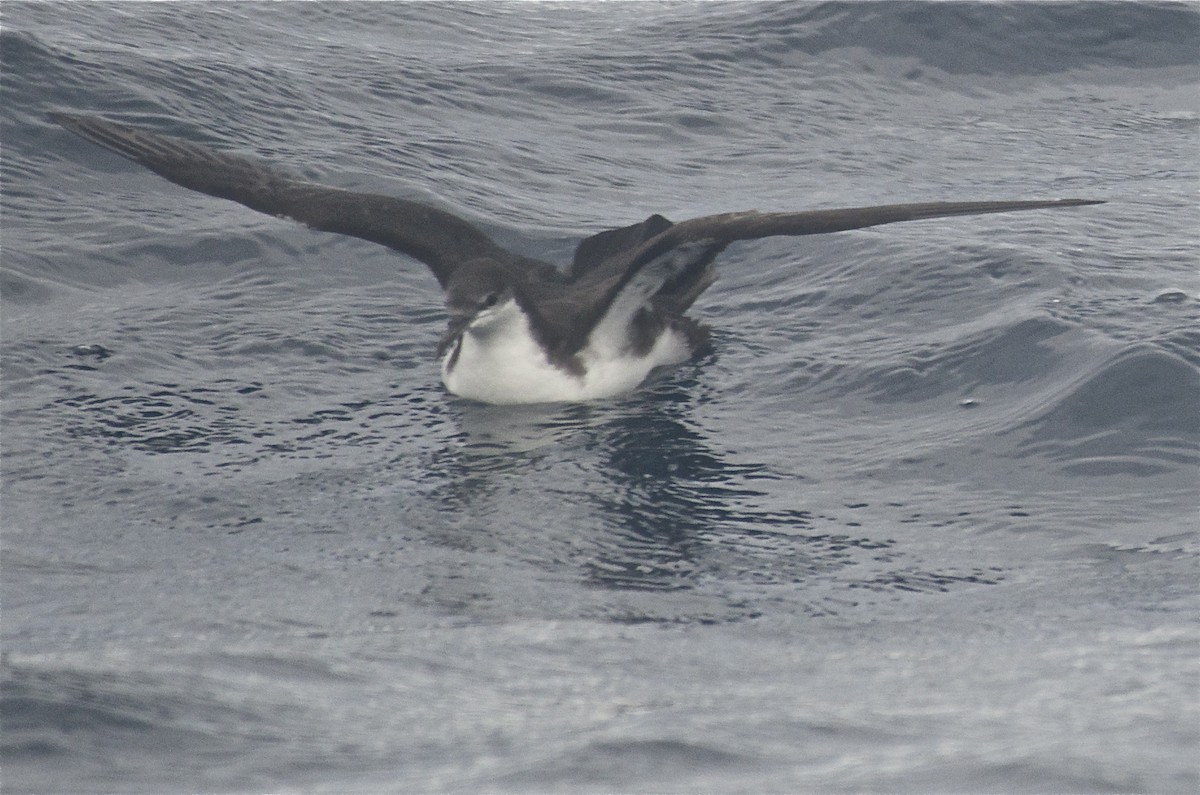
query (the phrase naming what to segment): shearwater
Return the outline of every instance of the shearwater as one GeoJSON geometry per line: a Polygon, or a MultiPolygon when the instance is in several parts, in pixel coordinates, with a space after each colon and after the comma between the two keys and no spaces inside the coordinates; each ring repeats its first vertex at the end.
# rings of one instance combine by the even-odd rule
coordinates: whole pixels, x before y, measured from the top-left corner
{"type": "Polygon", "coordinates": [[[427,265],[443,290],[450,325],[439,346],[442,380],[449,392],[482,402],[501,404],[580,401],[617,395],[634,389],[657,367],[682,363],[706,347],[709,330],[684,313],[715,280],[714,259],[732,242],[765,237],[821,234],[891,223],[949,216],[1084,206],[1103,202],[1079,199],[918,203],[796,212],[739,212],[706,216],[674,224],[657,213],[638,224],[604,231],[580,242],[566,270],[507,251],[463,218],[422,203],[386,196],[350,191],[305,181],[248,159],[215,151],[202,145],[93,117],[54,112],[50,118],[75,133],[115,152],[184,187],[237,202],[261,212],[295,220],[315,229],[358,237],[390,247],[427,265]]]}

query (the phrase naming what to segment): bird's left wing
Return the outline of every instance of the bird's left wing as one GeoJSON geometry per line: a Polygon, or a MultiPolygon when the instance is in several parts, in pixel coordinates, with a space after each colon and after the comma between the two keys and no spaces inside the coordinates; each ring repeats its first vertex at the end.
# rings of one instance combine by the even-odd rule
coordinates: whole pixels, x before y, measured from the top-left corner
{"type": "Polygon", "coordinates": [[[703,244],[711,246],[713,252],[719,252],[732,242],[774,236],[796,236],[831,233],[891,223],[943,217],[1084,206],[1104,203],[1096,200],[1061,199],[1057,200],[952,202],[917,203],[795,212],[762,213],[755,211],[711,215],[690,219],[670,226],[636,247],[613,258],[595,270],[597,281],[604,280],[615,295],[643,268],[652,263],[660,263],[672,250],[703,244]]]}
{"type": "MultiPolygon", "coordinates": [[[[635,245],[616,251],[578,276],[579,295],[588,299],[573,309],[576,315],[587,320],[576,326],[589,329],[607,315],[616,301],[647,300],[651,295],[677,310],[685,309],[713,280],[712,260],[731,242],[773,236],[795,236],[830,233],[898,222],[952,216],[1073,207],[1104,203],[1096,200],[1062,199],[1056,200],[951,202],[905,204],[795,212],[764,213],[753,211],[704,216],[669,225],[639,244],[624,230],[614,230],[615,239],[635,245]]],[[[639,231],[648,222],[626,229],[639,231]]]]}
{"type": "Polygon", "coordinates": [[[916,203],[795,212],[739,212],[699,217],[676,224],[660,236],[662,240],[648,241],[650,247],[707,239],[727,244],[734,241],[774,236],[797,236],[838,232],[891,223],[944,217],[1085,206],[1105,203],[1098,200],[1072,199],[1047,200],[948,202],[916,203]]]}

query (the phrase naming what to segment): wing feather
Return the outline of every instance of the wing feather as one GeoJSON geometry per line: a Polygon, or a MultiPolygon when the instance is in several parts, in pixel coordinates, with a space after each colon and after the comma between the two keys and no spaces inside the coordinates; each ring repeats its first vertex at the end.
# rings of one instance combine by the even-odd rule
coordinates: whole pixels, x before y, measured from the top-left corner
{"type": "Polygon", "coordinates": [[[53,113],[50,119],[82,137],[111,150],[184,187],[216,197],[232,200],[263,213],[292,219],[315,229],[353,236],[390,247],[427,264],[443,287],[458,264],[481,256],[507,260],[512,256],[470,223],[454,215],[422,203],[386,196],[345,190],[308,182],[245,158],[218,152],[199,144],[92,117],[53,113]]]}
{"type": "Polygon", "coordinates": [[[942,202],[903,204],[795,212],[762,213],[758,212],[729,213],[702,217],[680,222],[663,234],[678,243],[700,239],[711,239],[725,243],[771,236],[798,236],[851,230],[891,223],[954,216],[1075,207],[1098,204],[1103,201],[1078,199],[1053,200],[942,202]]]}
{"type": "Polygon", "coordinates": [[[596,281],[608,281],[616,291],[640,269],[672,249],[694,242],[705,241],[721,250],[732,242],[774,236],[798,236],[839,232],[885,224],[943,217],[1084,206],[1105,203],[1097,200],[1060,199],[1056,200],[949,202],[918,203],[794,212],[763,213],[755,211],[730,213],[698,217],[675,224],[633,249],[595,269],[596,281]]]}
{"type": "Polygon", "coordinates": [[[839,232],[890,223],[942,217],[1083,206],[1104,203],[1096,200],[1061,199],[1056,200],[947,202],[905,204],[795,212],[765,213],[753,211],[698,217],[670,226],[635,248],[623,251],[581,275],[578,283],[581,289],[588,286],[591,300],[586,310],[578,311],[578,316],[587,318],[589,328],[600,321],[645,268],[671,260],[665,259],[671,251],[691,248],[702,255],[673,270],[662,270],[663,282],[655,297],[664,305],[683,311],[712,281],[711,262],[731,242],[773,236],[796,236],[839,232]]]}

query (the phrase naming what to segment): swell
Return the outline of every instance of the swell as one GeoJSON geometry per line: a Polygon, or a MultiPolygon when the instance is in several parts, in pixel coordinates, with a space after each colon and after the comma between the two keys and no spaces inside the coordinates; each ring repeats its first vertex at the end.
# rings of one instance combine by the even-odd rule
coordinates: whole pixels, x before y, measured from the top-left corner
{"type": "Polygon", "coordinates": [[[1078,475],[1152,475],[1171,470],[1193,469],[1200,464],[1200,368],[1177,355],[1150,344],[1137,344],[1121,351],[1055,397],[1032,418],[1012,429],[1020,439],[1013,453],[1017,458],[1041,458],[1058,463],[1065,472],[1078,475]]]}

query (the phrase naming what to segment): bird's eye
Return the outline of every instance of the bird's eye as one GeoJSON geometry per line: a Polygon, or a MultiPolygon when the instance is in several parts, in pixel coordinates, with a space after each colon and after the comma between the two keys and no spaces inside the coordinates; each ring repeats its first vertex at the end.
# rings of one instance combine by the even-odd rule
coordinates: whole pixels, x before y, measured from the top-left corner
{"type": "Polygon", "coordinates": [[[499,298],[498,294],[493,292],[485,296],[480,303],[480,309],[487,309],[495,306],[498,302],[499,298]]]}

